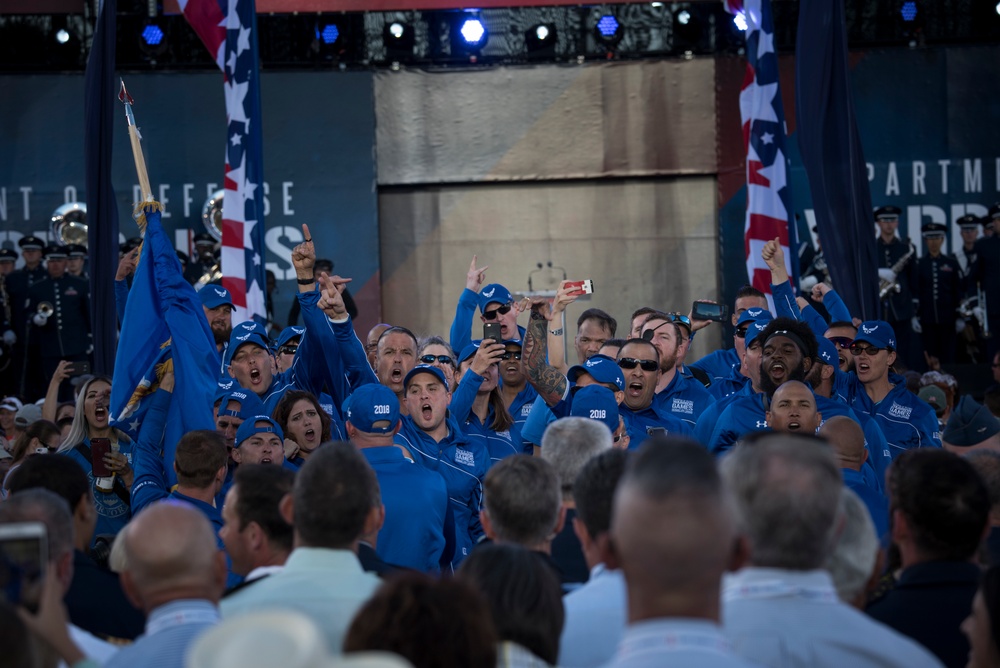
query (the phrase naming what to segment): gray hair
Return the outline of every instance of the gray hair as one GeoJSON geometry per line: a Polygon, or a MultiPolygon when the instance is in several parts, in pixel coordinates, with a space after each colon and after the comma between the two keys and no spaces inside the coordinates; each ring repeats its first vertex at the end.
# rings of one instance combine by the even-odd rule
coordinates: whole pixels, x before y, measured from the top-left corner
{"type": "Polygon", "coordinates": [[[518,544],[531,549],[550,539],[558,522],[561,505],[558,478],[554,469],[547,461],[529,455],[519,454],[504,458],[490,469],[484,480],[484,507],[499,541],[518,544]]]}
{"type": "Polygon", "coordinates": [[[880,547],[875,527],[867,507],[857,494],[847,487],[841,490],[840,507],[843,518],[843,526],[838,539],[825,564],[825,568],[830,572],[839,597],[844,602],[850,604],[863,593],[875,567],[880,547]]]}
{"type": "Polygon", "coordinates": [[[13,494],[0,505],[0,525],[18,522],[39,522],[45,526],[49,561],[53,561],[73,551],[74,541],[74,533],[72,513],[68,503],[55,493],[43,488],[32,488],[13,494]]]}
{"type": "Polygon", "coordinates": [[[822,566],[833,544],[842,480],[837,461],[828,445],[815,438],[779,433],[757,439],[751,444],[739,444],[721,463],[721,472],[735,498],[740,526],[750,541],[750,559],[754,566],[799,570],[812,570],[822,566]]]}
{"type": "Polygon", "coordinates": [[[611,449],[614,440],[610,431],[602,422],[582,417],[565,417],[557,420],[549,425],[542,438],[541,449],[542,458],[551,463],[557,473],[564,500],[572,500],[572,488],[581,470],[590,459],[604,451],[611,449]]]}

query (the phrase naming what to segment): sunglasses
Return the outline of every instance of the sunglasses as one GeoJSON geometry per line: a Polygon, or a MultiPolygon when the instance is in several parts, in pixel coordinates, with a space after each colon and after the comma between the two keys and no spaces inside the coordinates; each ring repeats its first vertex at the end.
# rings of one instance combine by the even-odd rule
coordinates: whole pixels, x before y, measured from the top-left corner
{"type": "Polygon", "coordinates": [[[853,343],[853,339],[848,337],[829,337],[829,341],[842,350],[849,349],[853,343]]]}
{"type": "Polygon", "coordinates": [[[622,358],[617,361],[619,367],[623,369],[630,370],[639,366],[643,371],[652,372],[656,371],[659,367],[658,362],[651,360],[640,360],[633,358],[622,358]]]}
{"type": "Polygon", "coordinates": [[[516,352],[506,352],[501,355],[501,360],[508,360],[512,359],[517,360],[522,360],[522,353],[519,351],[516,352]]]}
{"type": "Polygon", "coordinates": [[[737,328],[734,333],[737,338],[744,339],[748,330],[748,326],[742,326],[737,328]]]}
{"type": "Polygon", "coordinates": [[[433,364],[435,361],[443,364],[448,364],[454,366],[454,362],[453,358],[447,355],[432,355],[428,354],[420,357],[420,361],[425,364],[433,364]]]}
{"type": "Polygon", "coordinates": [[[673,322],[677,322],[689,328],[689,330],[691,326],[691,322],[690,318],[686,315],[678,313],[670,313],[668,314],[673,322]]]}
{"type": "Polygon", "coordinates": [[[298,346],[287,345],[285,346],[281,346],[278,350],[278,355],[284,354],[291,355],[295,355],[297,350],[298,346]]]}
{"type": "Polygon", "coordinates": [[[486,320],[492,320],[496,319],[500,315],[505,315],[512,309],[512,304],[508,303],[497,308],[491,311],[483,312],[482,317],[486,320]]]}
{"type": "Polygon", "coordinates": [[[858,356],[862,354],[865,354],[869,356],[873,356],[884,350],[891,350],[888,348],[881,348],[870,346],[866,346],[859,344],[852,344],[850,347],[850,351],[853,356],[858,356]]]}

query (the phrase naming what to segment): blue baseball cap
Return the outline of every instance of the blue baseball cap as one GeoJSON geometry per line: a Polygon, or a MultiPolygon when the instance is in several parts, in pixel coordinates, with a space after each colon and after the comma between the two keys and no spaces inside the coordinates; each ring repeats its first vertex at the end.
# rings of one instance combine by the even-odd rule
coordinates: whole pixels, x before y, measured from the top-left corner
{"type": "Polygon", "coordinates": [[[254,435],[260,433],[275,433],[283,442],[284,438],[283,431],[276,421],[266,415],[256,415],[246,418],[238,430],[235,436],[235,447],[238,448],[243,442],[254,435]],[[269,423],[264,426],[258,426],[259,421],[269,423]]]}
{"type": "Polygon", "coordinates": [[[623,374],[616,361],[606,356],[597,354],[591,357],[581,365],[576,365],[570,368],[567,374],[567,380],[575,383],[581,373],[587,373],[600,383],[612,383],[622,392],[625,388],[625,382],[623,374]]]}
{"type": "Polygon", "coordinates": [[[391,433],[400,420],[400,409],[399,402],[394,392],[387,387],[379,383],[370,383],[361,386],[352,392],[345,401],[343,405],[343,410],[346,420],[361,432],[373,434],[387,434],[391,433]],[[386,422],[384,426],[373,426],[380,422],[386,422]]]}
{"type": "Polygon", "coordinates": [[[231,365],[232,358],[240,347],[245,344],[254,344],[259,346],[271,353],[270,340],[264,327],[255,321],[249,320],[241,323],[233,328],[226,353],[225,360],[225,366],[231,365]]]}
{"type": "Polygon", "coordinates": [[[738,327],[749,322],[758,321],[768,322],[774,319],[772,313],[766,309],[758,307],[752,307],[743,311],[738,318],[736,326],[738,327]]]}
{"type": "Polygon", "coordinates": [[[824,337],[818,337],[818,361],[826,365],[837,366],[839,363],[839,356],[836,346],[829,340],[824,337]]]}
{"type": "Polygon", "coordinates": [[[200,298],[204,307],[209,309],[213,309],[225,304],[231,307],[233,306],[232,298],[230,292],[225,288],[219,285],[209,284],[202,287],[198,292],[200,298]]]}
{"type": "Polygon", "coordinates": [[[475,340],[463,348],[458,357],[457,363],[460,364],[466,360],[474,356],[482,343],[482,340],[475,340]]]}
{"type": "Polygon", "coordinates": [[[251,391],[238,387],[222,394],[219,406],[218,415],[226,415],[243,419],[266,412],[265,406],[257,395],[251,391]],[[235,411],[228,409],[228,405],[234,401],[241,407],[235,411]]]}
{"type": "Polygon", "coordinates": [[[896,346],[896,338],[893,328],[885,321],[876,320],[862,322],[859,327],[857,334],[854,338],[854,343],[866,342],[875,347],[895,350],[896,346]]]}
{"type": "Polygon", "coordinates": [[[487,306],[492,303],[506,304],[513,302],[513,298],[509,290],[505,287],[499,284],[490,284],[483,287],[479,295],[479,301],[480,311],[484,312],[487,306]]]}
{"type": "Polygon", "coordinates": [[[753,342],[766,328],[770,319],[765,319],[758,321],[753,321],[749,322],[744,339],[745,347],[749,348],[753,342]]]}
{"type": "Polygon", "coordinates": [[[288,343],[291,339],[300,338],[304,335],[305,327],[295,326],[288,326],[281,330],[276,340],[275,347],[279,348],[288,343]]]}
{"type": "Polygon", "coordinates": [[[571,416],[594,419],[606,425],[613,434],[619,428],[619,409],[613,392],[607,388],[600,385],[590,385],[574,390],[570,412],[571,416]]]}
{"type": "Polygon", "coordinates": [[[416,366],[405,376],[403,385],[405,389],[409,384],[412,378],[421,373],[427,373],[435,376],[450,392],[444,373],[438,368],[431,365],[422,364],[416,366]]]}

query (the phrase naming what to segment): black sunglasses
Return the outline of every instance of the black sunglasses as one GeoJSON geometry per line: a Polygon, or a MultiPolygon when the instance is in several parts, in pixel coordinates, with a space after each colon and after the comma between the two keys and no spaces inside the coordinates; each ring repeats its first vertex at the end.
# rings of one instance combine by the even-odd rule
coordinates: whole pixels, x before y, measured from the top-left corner
{"type": "Polygon", "coordinates": [[[521,360],[523,354],[519,351],[514,352],[506,352],[501,355],[501,360],[511,360],[509,359],[521,360]]]}
{"type": "Polygon", "coordinates": [[[298,346],[287,345],[281,346],[278,350],[278,355],[283,354],[292,355],[296,354],[297,348],[298,346]]]}
{"type": "Polygon", "coordinates": [[[884,350],[892,350],[888,348],[881,348],[870,346],[866,346],[859,344],[852,344],[850,347],[850,351],[853,356],[858,356],[864,353],[870,356],[873,356],[884,350]]]}
{"type": "Polygon", "coordinates": [[[420,357],[420,361],[425,364],[433,364],[435,361],[444,364],[448,364],[454,366],[454,362],[453,358],[447,355],[432,355],[428,354],[420,357]]]}
{"type": "Polygon", "coordinates": [[[853,339],[849,337],[829,337],[828,340],[842,350],[849,349],[853,343],[853,339]]]}
{"type": "Polygon", "coordinates": [[[639,366],[643,371],[652,372],[657,370],[659,366],[657,361],[651,360],[640,360],[633,358],[620,358],[617,362],[619,367],[623,369],[630,370],[639,366]]]}
{"type": "Polygon", "coordinates": [[[508,304],[503,305],[494,310],[485,312],[484,311],[482,315],[485,320],[492,320],[496,319],[500,315],[504,315],[508,313],[512,308],[512,304],[508,303],[508,304]]]}
{"type": "Polygon", "coordinates": [[[748,330],[748,326],[744,325],[736,329],[734,333],[736,337],[741,339],[745,338],[746,334],[748,330]]]}

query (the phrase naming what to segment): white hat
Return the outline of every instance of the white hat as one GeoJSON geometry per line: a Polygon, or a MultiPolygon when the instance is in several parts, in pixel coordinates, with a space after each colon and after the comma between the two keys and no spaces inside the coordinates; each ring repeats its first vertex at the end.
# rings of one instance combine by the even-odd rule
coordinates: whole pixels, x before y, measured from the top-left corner
{"type": "Polygon", "coordinates": [[[276,665],[285,668],[406,668],[412,665],[397,655],[381,652],[354,653],[347,657],[328,655],[325,639],[313,621],[300,613],[288,610],[272,610],[245,614],[233,619],[228,619],[201,636],[186,656],[185,668],[271,668],[276,665]]]}
{"type": "Polygon", "coordinates": [[[23,405],[21,401],[15,397],[11,396],[2,398],[4,399],[0,403],[0,410],[8,410],[16,413],[23,405]]]}

